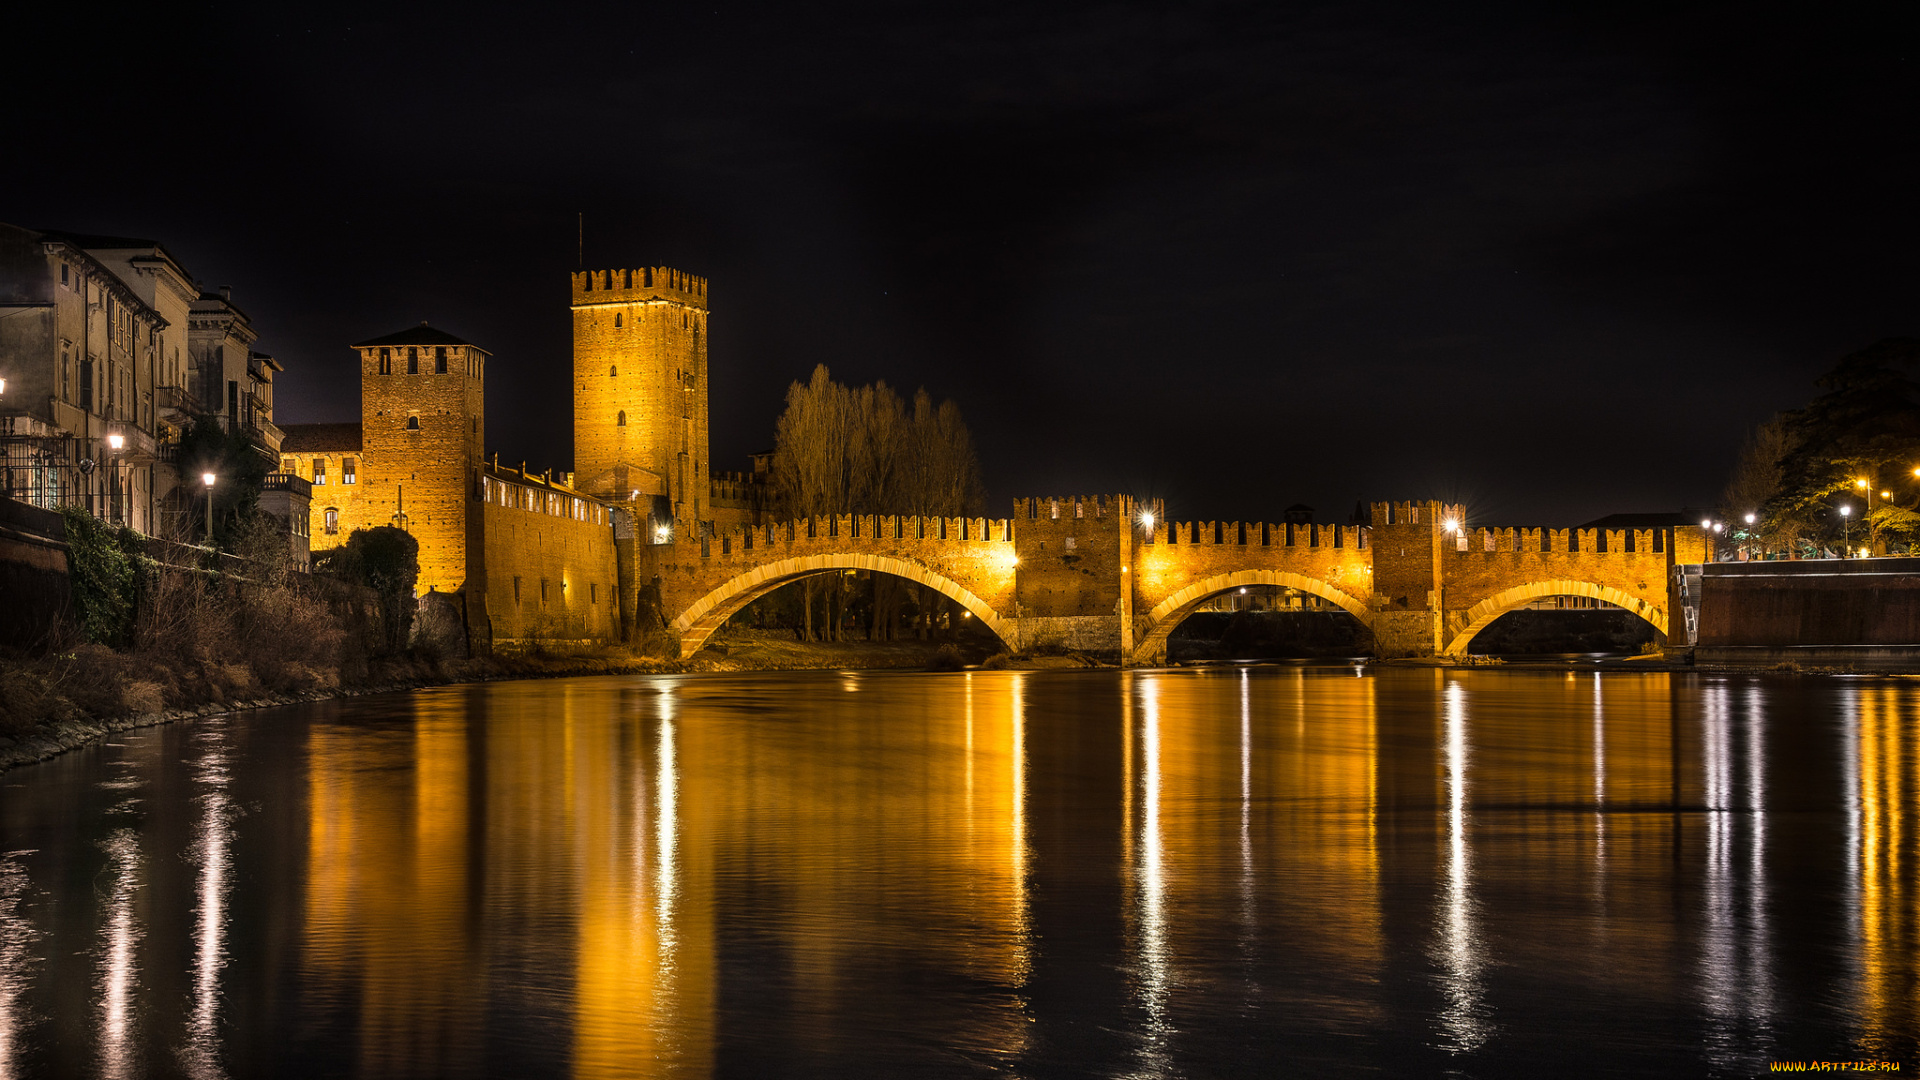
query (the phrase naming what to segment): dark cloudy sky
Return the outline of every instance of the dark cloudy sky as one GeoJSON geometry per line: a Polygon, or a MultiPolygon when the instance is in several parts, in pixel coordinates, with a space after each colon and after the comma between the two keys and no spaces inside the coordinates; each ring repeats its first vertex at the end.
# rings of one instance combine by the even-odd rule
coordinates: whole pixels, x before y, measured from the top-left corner
{"type": "Polygon", "coordinates": [[[0,221],[160,238],[207,287],[227,283],[283,364],[277,410],[286,423],[358,416],[351,342],[426,320],[491,348],[488,429],[503,459],[570,466],[568,279],[583,211],[589,267],[672,265],[712,280],[713,463],[723,471],[768,445],[786,385],[824,361],[843,382],[886,381],[958,400],[977,438],[996,514],[1018,495],[1122,490],[1164,498],[1180,517],[1273,518],[1295,501],[1342,520],[1357,499],[1459,498],[1477,523],[1552,523],[1714,502],[1745,429],[1813,393],[1812,380],[1839,355],[1885,336],[1920,333],[1920,104],[1912,4],[1805,5],[1782,12],[1674,4],[979,4],[542,6],[411,14],[404,5],[149,5],[128,16],[84,7],[11,24],[36,59],[13,67],[0,221]]]}

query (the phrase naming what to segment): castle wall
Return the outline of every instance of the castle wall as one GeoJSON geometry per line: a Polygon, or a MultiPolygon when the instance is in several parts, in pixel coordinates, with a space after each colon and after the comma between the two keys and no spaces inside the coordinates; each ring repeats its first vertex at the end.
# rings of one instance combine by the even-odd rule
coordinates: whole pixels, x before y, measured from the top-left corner
{"type": "Polygon", "coordinates": [[[611,510],[596,501],[547,486],[513,482],[489,471],[480,478],[480,498],[471,504],[479,519],[476,538],[478,559],[472,589],[485,600],[483,609],[469,596],[469,633],[490,638],[494,647],[511,651],[535,648],[578,649],[620,641],[620,595],[611,510]]]}

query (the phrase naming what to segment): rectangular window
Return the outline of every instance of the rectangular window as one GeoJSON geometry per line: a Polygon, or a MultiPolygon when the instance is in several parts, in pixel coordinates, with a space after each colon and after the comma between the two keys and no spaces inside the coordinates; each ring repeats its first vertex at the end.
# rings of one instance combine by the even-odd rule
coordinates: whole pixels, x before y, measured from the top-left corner
{"type": "Polygon", "coordinates": [[[543,606],[548,600],[548,579],[541,579],[540,584],[540,599],[543,606]]]}
{"type": "Polygon", "coordinates": [[[63,263],[60,270],[60,279],[61,285],[70,287],[69,272],[69,267],[63,263]]]}
{"type": "Polygon", "coordinates": [[[313,485],[322,486],[327,483],[327,469],[325,459],[316,457],[313,463],[313,485]]]}
{"type": "Polygon", "coordinates": [[[419,364],[418,351],[417,347],[409,347],[407,359],[407,374],[414,375],[419,373],[419,364]]]}
{"type": "Polygon", "coordinates": [[[356,459],[348,457],[343,458],[341,472],[341,484],[346,485],[356,484],[356,459]]]}
{"type": "Polygon", "coordinates": [[[391,374],[391,351],[387,348],[381,348],[379,351],[378,366],[378,372],[382,375],[386,375],[391,374]]]}
{"type": "Polygon", "coordinates": [[[448,373],[448,367],[447,352],[444,346],[436,347],[435,368],[435,374],[444,374],[448,373]]]}
{"type": "Polygon", "coordinates": [[[590,603],[597,604],[597,583],[590,583],[589,589],[590,593],[590,603]]]}
{"type": "Polygon", "coordinates": [[[518,575],[513,578],[513,596],[516,603],[521,602],[521,579],[518,575]]]}

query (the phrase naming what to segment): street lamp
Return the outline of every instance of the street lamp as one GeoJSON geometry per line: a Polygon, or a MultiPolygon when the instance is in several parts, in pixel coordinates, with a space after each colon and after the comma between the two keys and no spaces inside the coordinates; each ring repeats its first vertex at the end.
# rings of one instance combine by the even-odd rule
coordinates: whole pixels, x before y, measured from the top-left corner
{"type": "Polygon", "coordinates": [[[109,482],[110,520],[119,521],[119,473],[120,455],[125,443],[124,435],[116,431],[107,435],[107,442],[112,452],[112,471],[109,482]]]}
{"type": "Polygon", "coordinates": [[[202,474],[202,479],[206,495],[206,534],[208,547],[213,547],[213,488],[216,482],[216,474],[209,471],[202,474]]]}
{"type": "Polygon", "coordinates": [[[1843,558],[1850,549],[1849,530],[1851,505],[1843,505],[1840,509],[1840,513],[1843,518],[1843,558]]]}

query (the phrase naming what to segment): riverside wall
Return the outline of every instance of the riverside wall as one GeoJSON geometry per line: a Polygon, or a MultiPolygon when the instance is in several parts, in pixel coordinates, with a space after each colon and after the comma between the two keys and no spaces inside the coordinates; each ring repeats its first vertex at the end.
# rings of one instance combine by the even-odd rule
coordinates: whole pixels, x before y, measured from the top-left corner
{"type": "Polygon", "coordinates": [[[1694,652],[1696,662],[1709,664],[1839,666],[1868,670],[1912,670],[1920,666],[1920,558],[1881,558],[1704,564],[1700,581],[1699,626],[1694,652]]]}

